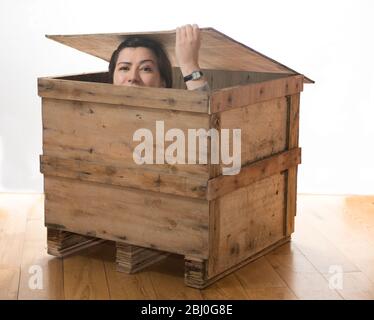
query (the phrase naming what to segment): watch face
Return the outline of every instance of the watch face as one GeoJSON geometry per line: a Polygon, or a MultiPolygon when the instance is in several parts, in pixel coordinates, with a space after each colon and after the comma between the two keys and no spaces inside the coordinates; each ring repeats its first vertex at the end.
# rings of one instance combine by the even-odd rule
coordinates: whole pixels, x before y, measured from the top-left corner
{"type": "Polygon", "coordinates": [[[193,80],[196,80],[200,78],[201,76],[200,72],[196,71],[197,72],[193,72],[192,75],[193,80]]]}

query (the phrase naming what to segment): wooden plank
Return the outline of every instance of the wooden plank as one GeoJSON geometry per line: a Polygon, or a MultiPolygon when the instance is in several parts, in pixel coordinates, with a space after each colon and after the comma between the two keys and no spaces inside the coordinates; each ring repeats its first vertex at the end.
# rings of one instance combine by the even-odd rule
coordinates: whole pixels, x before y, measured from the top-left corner
{"type": "MultiPolygon", "coordinates": [[[[241,133],[241,167],[253,162],[283,151],[287,150],[287,125],[288,117],[287,100],[284,96],[280,98],[238,108],[218,113],[212,115],[219,115],[220,123],[220,129],[240,129],[241,133]]],[[[228,149],[233,154],[233,139],[229,138],[228,149]]],[[[221,173],[224,167],[231,167],[234,165],[225,165],[221,163],[221,173]]],[[[232,136],[232,130],[229,135],[232,136]]]]}
{"type": "Polygon", "coordinates": [[[219,226],[215,229],[219,232],[217,244],[218,248],[214,249],[215,255],[214,254],[215,262],[208,266],[208,278],[211,278],[234,266],[238,265],[243,261],[252,257],[266,248],[269,248],[276,243],[284,238],[283,230],[284,226],[285,204],[284,200],[285,188],[285,179],[284,174],[278,173],[227,194],[219,198],[219,221],[215,221],[219,226]]]}
{"type": "Polygon", "coordinates": [[[0,299],[3,300],[17,300],[18,294],[19,282],[20,272],[20,268],[18,267],[6,267],[0,266],[0,299]]]}
{"type": "MultiPolygon", "coordinates": [[[[294,293],[293,293],[270,264],[265,257],[261,257],[235,272],[235,275],[238,279],[248,299],[253,300],[284,300],[297,299],[294,293]]],[[[291,242],[287,242],[288,245],[291,242]]],[[[282,248],[284,245],[279,248],[282,248]]]]}
{"type": "MultiPolygon", "coordinates": [[[[287,176],[287,210],[285,227],[286,227],[285,233],[287,236],[291,235],[294,231],[294,221],[296,213],[297,203],[297,166],[288,169],[287,176]]],[[[288,127],[288,149],[298,148],[299,132],[299,114],[300,94],[296,94],[288,97],[289,114],[288,127]]]]}
{"type": "Polygon", "coordinates": [[[45,186],[46,200],[45,205],[47,226],[95,237],[117,241],[124,241],[129,244],[164,251],[207,257],[208,253],[208,222],[209,214],[208,201],[154,193],[145,191],[138,191],[134,189],[114,187],[100,184],[81,182],[69,179],[50,177],[45,177],[45,186]]]}
{"type": "Polygon", "coordinates": [[[329,288],[328,282],[314,267],[303,254],[283,255],[270,254],[266,256],[266,258],[290,289],[294,292],[298,299],[308,299],[306,300],[325,299],[329,300],[334,299],[340,300],[343,298],[334,290],[329,288]]]}
{"type": "Polygon", "coordinates": [[[239,174],[235,175],[222,175],[208,181],[207,198],[208,200],[212,200],[234,191],[239,188],[247,186],[253,183],[295,166],[301,162],[301,149],[297,148],[293,149],[251,164],[242,168],[239,174]]]}
{"type": "MultiPolygon", "coordinates": [[[[155,150],[153,154],[153,164],[146,164],[140,165],[136,164],[133,158],[133,151],[140,142],[132,140],[134,133],[139,129],[147,129],[152,131],[154,151],[156,147],[156,121],[164,120],[164,133],[173,128],[181,129],[188,138],[188,129],[201,128],[209,129],[209,115],[185,112],[150,109],[85,102],[50,99],[43,99],[43,155],[48,156],[53,156],[61,158],[77,159],[103,163],[109,166],[114,166],[157,171],[169,174],[199,177],[208,177],[208,164],[187,165],[177,164],[156,164],[155,150]]],[[[173,142],[165,142],[165,149],[173,142]]]]}
{"type": "Polygon", "coordinates": [[[22,254],[26,229],[27,217],[29,208],[35,201],[35,199],[29,195],[12,194],[2,193],[0,196],[0,276],[0,299],[11,300],[16,300],[18,297],[20,281],[22,254]]]}
{"type": "Polygon", "coordinates": [[[46,229],[43,222],[44,210],[43,206],[44,200],[43,196],[39,194],[10,194],[2,193],[0,197],[0,299],[58,299],[63,298],[62,281],[62,266],[61,261],[55,260],[46,253],[46,229]],[[41,289],[34,289],[28,285],[36,269],[29,268],[32,267],[40,267],[43,285],[41,289]]]}
{"type": "Polygon", "coordinates": [[[247,300],[248,298],[242,284],[238,279],[234,272],[224,277],[207,287],[202,290],[200,290],[204,300],[247,300]]]}
{"type": "MultiPolygon", "coordinates": [[[[266,72],[293,74],[297,74],[297,72],[266,56],[216,30],[212,28],[200,28],[202,40],[199,55],[199,63],[201,68],[214,69],[266,72]]],[[[112,54],[119,44],[130,35],[143,35],[152,38],[161,43],[167,52],[173,66],[178,66],[175,56],[175,30],[171,31],[141,32],[123,33],[64,35],[49,35],[47,37],[61,43],[105,60],[109,61],[112,54]]],[[[307,79],[308,83],[313,80],[307,79]]]]}
{"type": "Polygon", "coordinates": [[[38,78],[38,93],[40,97],[79,101],[105,103],[119,105],[127,105],[141,107],[149,109],[178,110],[199,113],[208,113],[208,93],[194,90],[181,90],[165,88],[149,88],[118,86],[105,83],[98,83],[68,80],[64,80],[47,78],[38,78]]]}
{"type": "Polygon", "coordinates": [[[296,225],[298,232],[293,235],[293,240],[303,254],[314,266],[321,274],[328,274],[330,270],[331,266],[337,265],[341,268],[343,272],[358,272],[360,271],[356,265],[352,261],[351,257],[342,253],[341,250],[330,241],[321,233],[319,228],[316,227],[305,217],[306,213],[302,212],[297,221],[296,225]]]}
{"type": "Polygon", "coordinates": [[[99,246],[92,247],[83,252],[78,255],[72,255],[63,259],[64,281],[64,287],[65,299],[70,300],[106,300],[110,299],[108,285],[106,278],[102,251],[99,244],[99,246]]]}
{"type": "Polygon", "coordinates": [[[304,195],[300,197],[298,205],[300,214],[297,221],[302,221],[315,227],[318,231],[347,257],[370,281],[374,283],[374,253],[372,249],[374,244],[374,236],[372,231],[374,225],[372,217],[374,196],[356,197],[361,201],[352,201],[356,196],[349,197],[343,196],[304,195]]]}
{"type": "Polygon", "coordinates": [[[113,261],[109,260],[104,262],[105,264],[106,275],[108,283],[109,291],[111,299],[116,300],[153,300],[157,298],[153,285],[151,277],[151,273],[147,270],[134,274],[128,274],[117,271],[117,264],[113,261]]]}
{"type": "Polygon", "coordinates": [[[230,88],[222,89],[213,93],[211,97],[210,113],[220,112],[228,110],[269,100],[299,93],[303,90],[303,75],[298,75],[296,76],[291,76],[284,78],[252,84],[230,88]]]}
{"type": "Polygon", "coordinates": [[[207,179],[200,179],[193,177],[186,177],[173,174],[162,173],[155,171],[129,168],[81,160],[65,159],[40,155],[41,171],[44,175],[75,179],[83,181],[87,181],[101,183],[111,185],[127,187],[151,191],[202,199],[206,199],[206,191],[207,179]]]}
{"type": "MultiPolygon", "coordinates": [[[[220,163],[212,163],[212,160],[210,156],[212,153],[212,139],[210,135],[208,138],[208,153],[209,173],[209,177],[210,179],[216,177],[220,175],[220,163]]],[[[218,113],[210,115],[210,129],[214,129],[218,131],[219,132],[221,132],[221,113],[218,113]]],[[[216,150],[216,152],[220,152],[220,148],[219,150],[216,150]]]]}

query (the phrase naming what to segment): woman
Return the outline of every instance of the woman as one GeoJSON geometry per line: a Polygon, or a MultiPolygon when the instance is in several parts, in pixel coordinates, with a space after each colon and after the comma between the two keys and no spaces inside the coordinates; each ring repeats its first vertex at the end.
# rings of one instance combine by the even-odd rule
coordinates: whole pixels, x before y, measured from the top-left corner
{"type": "MultiPolygon", "coordinates": [[[[117,49],[113,52],[109,66],[109,75],[114,85],[134,86],[157,87],[172,88],[172,68],[169,60],[163,48],[157,41],[141,36],[131,36],[121,43],[117,49]]],[[[176,45],[175,49],[177,61],[179,65],[185,81],[186,85],[189,90],[209,90],[207,82],[203,77],[198,62],[198,55],[200,47],[200,31],[197,25],[187,25],[176,29],[176,45]]]]}

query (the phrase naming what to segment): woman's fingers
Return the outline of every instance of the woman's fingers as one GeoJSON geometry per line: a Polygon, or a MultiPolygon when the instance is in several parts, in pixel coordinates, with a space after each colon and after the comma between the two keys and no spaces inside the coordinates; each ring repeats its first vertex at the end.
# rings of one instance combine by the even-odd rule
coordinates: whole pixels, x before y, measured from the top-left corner
{"type": "Polygon", "coordinates": [[[199,40],[199,36],[200,32],[199,28],[197,24],[191,25],[192,24],[188,24],[177,28],[177,37],[179,37],[178,41],[187,41],[189,42],[199,40]]]}
{"type": "Polygon", "coordinates": [[[192,41],[194,39],[193,36],[193,30],[191,25],[190,24],[185,26],[186,40],[188,41],[192,41]]]}
{"type": "Polygon", "coordinates": [[[176,28],[176,46],[175,50],[176,54],[176,58],[183,71],[184,67],[187,69],[198,69],[198,59],[200,44],[200,35],[198,26],[189,24],[176,28]]]}

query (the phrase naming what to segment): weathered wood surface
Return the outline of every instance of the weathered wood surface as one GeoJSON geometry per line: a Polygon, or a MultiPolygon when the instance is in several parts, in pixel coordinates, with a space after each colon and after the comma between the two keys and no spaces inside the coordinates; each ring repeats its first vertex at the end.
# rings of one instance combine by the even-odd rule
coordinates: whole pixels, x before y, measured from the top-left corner
{"type": "MultiPolygon", "coordinates": [[[[270,156],[286,150],[287,148],[287,121],[288,117],[287,102],[286,97],[283,97],[272,100],[258,103],[222,112],[216,113],[211,115],[211,119],[218,118],[220,129],[230,129],[230,135],[229,144],[230,156],[232,156],[233,150],[233,139],[232,137],[233,129],[241,129],[241,166],[245,166],[253,162],[270,156]]],[[[233,166],[220,163],[220,174],[223,167],[229,168],[233,166]]]]}
{"type": "MultiPolygon", "coordinates": [[[[291,235],[294,231],[294,222],[296,214],[297,202],[297,174],[298,170],[297,165],[296,167],[290,168],[287,173],[287,203],[286,228],[285,232],[287,236],[291,235]]],[[[289,111],[288,134],[288,149],[298,148],[299,142],[298,144],[299,137],[299,112],[300,94],[295,94],[288,98],[289,111]]]]}
{"type": "Polygon", "coordinates": [[[285,212],[286,208],[285,199],[285,175],[278,173],[220,197],[212,209],[212,213],[215,219],[213,227],[216,234],[210,237],[210,250],[211,254],[208,267],[208,278],[215,276],[236,265],[284,238],[284,234],[285,212]]]}
{"type": "Polygon", "coordinates": [[[242,167],[240,173],[236,175],[222,175],[208,181],[207,196],[207,200],[212,200],[217,198],[258,181],[288,169],[294,169],[301,161],[301,148],[295,148],[253,163],[247,166],[242,167]]]}
{"type": "Polygon", "coordinates": [[[268,81],[229,88],[219,90],[213,93],[211,97],[210,112],[213,113],[224,111],[236,108],[282,97],[289,95],[296,94],[303,90],[303,75],[297,75],[268,81]]]}
{"type": "Polygon", "coordinates": [[[145,170],[134,168],[129,168],[110,165],[81,160],[60,159],[56,157],[40,156],[41,166],[41,171],[44,175],[75,179],[82,181],[96,182],[108,185],[128,187],[137,189],[170,194],[179,195],[187,197],[202,199],[206,199],[207,179],[195,177],[180,176],[173,174],[161,173],[155,170],[145,170]]]}
{"type": "Polygon", "coordinates": [[[208,201],[169,195],[164,194],[86,182],[81,182],[77,180],[52,177],[45,176],[45,222],[47,227],[57,228],[89,236],[117,241],[158,250],[205,258],[208,258],[208,240],[209,208],[208,201]]]}
{"type": "MultiPolygon", "coordinates": [[[[167,110],[145,109],[134,107],[75,101],[52,99],[43,99],[43,107],[42,111],[43,121],[43,155],[69,159],[85,160],[102,163],[108,166],[133,168],[138,169],[155,170],[161,173],[189,176],[200,178],[209,176],[208,166],[204,164],[189,165],[169,164],[147,164],[139,165],[134,162],[133,151],[140,142],[132,140],[136,130],[144,128],[149,129],[153,136],[153,149],[156,149],[156,121],[163,120],[165,134],[169,129],[177,128],[183,131],[184,135],[188,138],[188,129],[201,128],[209,129],[209,115],[167,110]]],[[[169,145],[173,142],[165,142],[165,150],[169,145]]],[[[156,162],[155,150],[152,161],[156,162]]],[[[189,154],[186,152],[186,162],[189,154]]]]}
{"type": "Polygon", "coordinates": [[[149,109],[157,109],[186,111],[198,113],[208,113],[208,93],[194,90],[181,90],[165,88],[154,88],[130,87],[118,86],[107,83],[98,83],[48,78],[38,78],[38,93],[40,97],[79,101],[95,102],[112,104],[117,105],[124,105],[141,107],[149,109]]]}
{"type": "MultiPolygon", "coordinates": [[[[210,69],[240,71],[267,72],[291,74],[298,74],[297,72],[266,56],[212,28],[201,28],[201,47],[199,53],[199,64],[201,68],[210,69]]],[[[61,43],[105,60],[109,61],[113,52],[121,42],[131,35],[143,35],[154,39],[162,44],[167,52],[173,66],[178,65],[175,55],[175,30],[169,31],[144,32],[95,34],[63,35],[48,35],[47,37],[61,43]]],[[[314,82],[307,78],[306,78],[306,82],[314,82]]]]}

